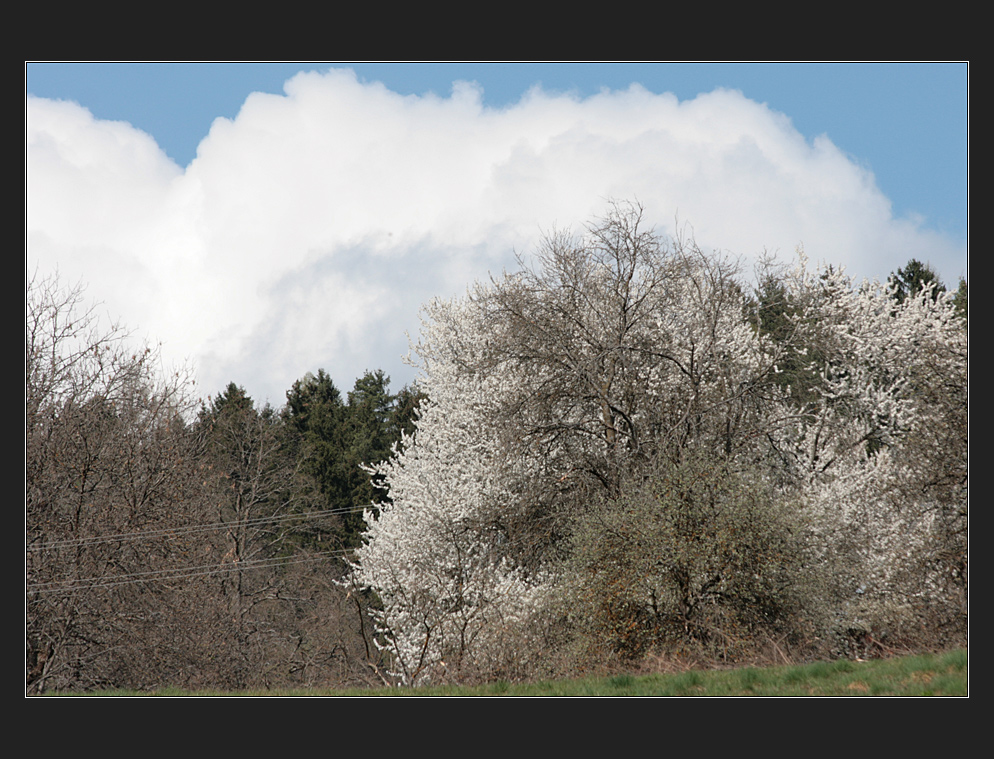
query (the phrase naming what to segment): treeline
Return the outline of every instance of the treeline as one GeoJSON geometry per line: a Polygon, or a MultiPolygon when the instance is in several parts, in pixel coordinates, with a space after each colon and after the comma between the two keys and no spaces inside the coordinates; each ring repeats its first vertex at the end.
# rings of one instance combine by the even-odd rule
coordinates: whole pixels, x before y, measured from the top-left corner
{"type": "Polygon", "coordinates": [[[415,387],[391,393],[386,375],[369,371],[344,396],[323,370],[294,382],[283,408],[260,407],[236,384],[200,405],[191,400],[186,376],[159,377],[156,351],[137,348],[124,330],[115,326],[102,329],[94,311],[86,309],[80,288],[65,288],[56,278],[32,280],[27,289],[25,378],[26,682],[28,692],[116,687],[147,689],[165,686],[233,688],[381,683],[382,660],[368,615],[374,595],[352,585],[346,560],[364,528],[363,511],[387,497],[363,466],[381,462],[412,427],[420,397],[415,387]]]}
{"type": "Polygon", "coordinates": [[[609,664],[636,665],[656,653],[724,663],[776,652],[792,657],[871,656],[893,649],[966,645],[968,626],[968,389],[967,284],[949,294],[933,270],[914,259],[883,284],[854,282],[832,267],[816,271],[766,262],[750,285],[732,261],[646,229],[639,206],[618,204],[579,235],[555,232],[517,272],[472,288],[466,298],[425,304],[423,333],[413,352],[423,363],[418,385],[392,392],[383,372],[368,372],[343,394],[322,369],[293,383],[283,407],[258,406],[235,382],[207,401],[192,400],[187,376],[161,376],[157,353],[116,326],[102,328],[79,288],[37,277],[27,284],[25,346],[26,683],[28,692],[109,688],[241,688],[508,680],[579,674],[609,664]]]}

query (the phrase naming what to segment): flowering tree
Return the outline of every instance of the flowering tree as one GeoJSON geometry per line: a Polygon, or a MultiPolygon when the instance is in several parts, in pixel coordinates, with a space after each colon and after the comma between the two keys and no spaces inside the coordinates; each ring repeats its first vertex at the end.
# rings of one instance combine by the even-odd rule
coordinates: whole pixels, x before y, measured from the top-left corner
{"type": "Polygon", "coordinates": [[[808,475],[805,487],[820,555],[831,561],[841,615],[851,629],[919,627],[927,623],[922,614],[940,609],[941,625],[965,632],[967,571],[968,435],[968,350],[965,323],[957,314],[952,295],[937,292],[934,281],[915,293],[895,297],[895,284],[885,287],[865,282],[857,287],[844,273],[829,270],[816,277],[806,273],[802,263],[790,280],[791,297],[801,305],[795,318],[804,344],[815,346],[819,360],[808,367],[815,375],[817,396],[801,406],[804,413],[793,434],[793,446],[808,475]]]}
{"type": "Polygon", "coordinates": [[[498,428],[489,423],[506,388],[501,376],[474,371],[468,363],[486,346],[486,329],[475,309],[436,301],[426,306],[425,338],[419,353],[427,368],[423,388],[430,400],[422,406],[415,445],[407,439],[394,458],[376,469],[388,484],[392,503],[379,504],[379,519],[368,513],[367,544],[358,550],[358,581],[376,589],[384,607],[379,619],[394,655],[396,674],[409,683],[424,679],[444,680],[491,665],[480,660],[499,657],[501,633],[516,628],[534,605],[538,585],[508,565],[498,547],[500,514],[514,505],[514,483],[524,462],[515,461],[498,428]]]}
{"type": "Polygon", "coordinates": [[[775,336],[748,319],[750,302],[733,262],[679,239],[667,243],[643,225],[641,207],[617,204],[581,236],[555,233],[520,271],[474,287],[464,299],[427,304],[418,354],[428,397],[414,439],[378,470],[392,501],[369,525],[356,567],[360,583],[376,589],[384,605],[379,622],[400,674],[407,682],[527,669],[540,650],[542,627],[564,616],[551,599],[562,598],[610,633],[615,649],[633,654],[675,630],[700,640],[724,639],[752,625],[779,623],[804,606],[833,610],[820,616],[821,624],[850,625],[859,601],[892,597],[910,545],[925,545],[929,507],[905,505],[923,466],[945,472],[946,462],[921,463],[908,446],[936,427],[935,414],[956,417],[962,398],[927,404],[920,386],[935,388],[932,366],[941,354],[946,377],[965,377],[963,332],[946,297],[894,300],[883,287],[855,285],[839,271],[808,272],[803,258],[780,286],[787,304],[775,336]],[[842,570],[838,580],[803,576],[812,556],[832,557],[842,570]],[[803,388],[782,380],[782,366],[790,366],[803,388]],[[634,645],[616,632],[644,630],[634,645]]]}

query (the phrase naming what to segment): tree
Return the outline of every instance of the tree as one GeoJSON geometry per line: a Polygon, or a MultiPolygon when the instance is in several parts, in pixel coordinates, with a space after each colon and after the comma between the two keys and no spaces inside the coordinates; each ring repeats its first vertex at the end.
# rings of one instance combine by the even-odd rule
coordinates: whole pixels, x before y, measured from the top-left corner
{"type": "Polygon", "coordinates": [[[472,378],[451,384],[436,374],[429,385],[430,401],[424,405],[415,444],[404,446],[392,460],[377,467],[377,472],[389,485],[390,502],[380,503],[378,520],[369,508],[367,543],[358,548],[357,583],[375,590],[382,608],[373,611],[381,632],[388,635],[394,675],[407,682],[458,680],[502,666],[521,639],[502,637],[527,614],[532,585],[522,574],[505,570],[498,557],[484,548],[497,533],[494,504],[510,502],[505,482],[499,475],[506,451],[478,408],[491,386],[485,379],[478,385],[472,378]]]}
{"type": "Polygon", "coordinates": [[[915,296],[922,292],[925,288],[929,288],[933,299],[947,290],[938,275],[930,265],[921,262],[913,258],[902,268],[898,268],[897,272],[891,274],[888,283],[893,291],[893,297],[900,303],[910,296],[915,296]]]}
{"type": "Polygon", "coordinates": [[[785,267],[774,260],[764,257],[758,272],[758,283],[751,298],[747,301],[750,320],[761,336],[767,338],[770,351],[774,357],[775,369],[772,379],[782,389],[792,396],[795,402],[802,405],[818,398],[819,373],[814,369],[825,360],[818,352],[818,346],[812,343],[800,348],[806,326],[801,305],[795,301],[796,294],[789,291],[785,267]]]}
{"type": "Polygon", "coordinates": [[[406,430],[410,430],[419,400],[418,391],[406,388],[396,397],[389,392],[389,378],[380,370],[366,373],[358,379],[344,401],[331,379],[322,369],[316,376],[309,374],[295,383],[289,392],[285,416],[289,424],[301,434],[307,446],[304,467],[317,481],[324,499],[324,507],[337,514],[336,525],[324,539],[334,541],[336,548],[353,548],[358,545],[363,526],[362,512],[369,504],[381,501],[385,495],[368,469],[388,458],[406,430]]]}
{"type": "Polygon", "coordinates": [[[316,550],[340,550],[344,545],[343,540],[342,513],[348,511],[352,505],[346,494],[347,490],[340,477],[343,453],[346,447],[343,420],[345,412],[341,393],[322,368],[316,376],[309,373],[295,383],[287,393],[287,403],[282,412],[286,422],[302,439],[304,447],[301,452],[303,470],[315,481],[321,495],[320,510],[327,512],[327,518],[308,521],[300,526],[298,540],[303,546],[316,550]]]}
{"type": "Polygon", "coordinates": [[[364,524],[360,509],[382,500],[383,492],[368,468],[388,458],[396,439],[393,426],[395,398],[388,391],[389,379],[382,371],[368,372],[356,380],[353,390],[349,392],[344,418],[344,449],[340,472],[344,494],[343,503],[352,508],[352,512],[343,517],[349,547],[357,546],[364,524]]]}
{"type": "Polygon", "coordinates": [[[583,240],[562,232],[548,237],[535,266],[473,290],[465,301],[428,303],[419,353],[426,371],[421,383],[430,399],[420,418],[414,445],[380,469],[392,501],[379,520],[369,518],[368,545],[359,551],[360,573],[384,601],[383,623],[406,678],[439,677],[439,662],[474,668],[499,665],[497,651],[526,651],[527,643],[504,631],[512,619],[525,631],[546,612],[539,608],[557,581],[549,579],[569,548],[569,539],[585,503],[595,498],[616,499],[660,458],[680,462],[684,451],[698,446],[722,456],[750,456],[744,442],[777,422],[761,414],[773,367],[762,341],[743,318],[744,302],[730,263],[676,240],[670,247],[643,226],[639,207],[617,206],[607,218],[590,226],[583,240]],[[409,566],[433,567],[431,573],[404,571],[409,566]]]}
{"type": "Polygon", "coordinates": [[[893,307],[892,290],[867,281],[857,286],[841,270],[814,278],[798,270],[789,285],[804,311],[802,345],[817,347],[818,398],[801,406],[803,424],[796,429],[809,479],[805,487],[817,556],[830,568],[835,620],[847,619],[848,631],[863,636],[885,630],[933,645],[925,631],[937,623],[950,632],[946,641],[966,634],[965,582],[968,456],[967,339],[951,295],[923,286],[893,307]],[[937,616],[923,610],[942,608],[937,616]]]}
{"type": "MultiPolygon", "coordinates": [[[[312,478],[319,492],[317,502],[309,508],[321,510],[297,529],[295,539],[298,545],[309,550],[331,552],[333,565],[338,572],[335,583],[323,583],[328,591],[322,603],[335,609],[335,630],[344,631],[334,647],[335,658],[345,658],[351,678],[360,668],[379,677],[381,655],[372,642],[372,624],[369,619],[370,609],[378,603],[375,595],[352,584],[345,558],[351,550],[359,545],[364,524],[363,511],[382,502],[386,495],[369,468],[387,459],[405,431],[410,430],[421,396],[416,389],[406,388],[396,397],[388,392],[389,379],[382,371],[368,372],[358,379],[344,400],[331,379],[322,369],[315,375],[309,374],[297,382],[287,394],[288,402],[283,414],[288,426],[300,435],[303,443],[300,454],[302,470],[312,478]]],[[[321,626],[315,616],[315,629],[321,626]]]]}
{"type": "Polygon", "coordinates": [[[204,639],[192,630],[180,634],[176,627],[208,612],[191,605],[191,599],[202,596],[203,577],[181,569],[201,559],[197,537],[182,528],[203,521],[194,441],[183,418],[191,410],[187,382],[181,373],[161,380],[155,348],[135,343],[118,325],[103,326],[94,307],[86,308],[81,286],[65,288],[57,277],[41,278],[37,274],[27,283],[25,349],[26,682],[30,693],[53,688],[84,688],[110,684],[141,688],[171,674],[179,679],[189,676],[188,666],[204,639]]]}
{"type": "Polygon", "coordinates": [[[959,285],[954,297],[954,302],[957,312],[964,320],[968,319],[968,281],[962,276],[959,281],[959,285]]]}
{"type": "Polygon", "coordinates": [[[417,385],[413,384],[402,388],[395,397],[389,432],[390,439],[400,445],[404,439],[411,440],[416,430],[416,422],[421,404],[427,400],[427,396],[417,385]]]}
{"type": "MultiPolygon", "coordinates": [[[[909,547],[925,549],[922,503],[912,508],[894,488],[898,472],[914,464],[904,447],[932,416],[911,388],[941,345],[957,339],[947,298],[911,297],[897,306],[879,285],[855,285],[838,269],[809,273],[802,256],[795,270],[765,284],[757,323],[733,261],[701,251],[691,240],[666,241],[645,227],[640,206],[616,203],[580,237],[554,232],[520,271],[473,287],[465,299],[427,303],[418,354],[426,396],[414,441],[376,469],[390,495],[379,515],[367,513],[366,544],[358,549],[357,575],[384,601],[378,620],[401,677],[409,682],[520,673],[540,665],[544,639],[564,618],[551,598],[564,598],[601,632],[641,629],[638,641],[665,642],[669,630],[682,630],[683,640],[711,647],[716,640],[758,640],[764,631],[800,630],[793,621],[850,630],[901,596],[909,547]],[[803,382],[782,382],[784,366],[803,382]]],[[[959,377],[966,355],[944,353],[943,365],[959,377]]],[[[643,643],[620,636],[612,645],[639,652],[643,643]]]]}
{"type": "Polygon", "coordinates": [[[753,471],[744,471],[726,458],[689,450],[679,461],[663,457],[628,479],[616,497],[601,495],[577,515],[565,585],[571,600],[570,619],[594,660],[613,655],[635,660],[653,649],[666,648],[707,654],[716,659],[733,659],[748,652],[757,630],[784,639],[796,634],[799,618],[804,612],[800,591],[805,579],[803,543],[798,539],[803,527],[797,503],[785,498],[753,471]]]}
{"type": "Polygon", "coordinates": [[[232,635],[227,642],[228,662],[227,680],[232,687],[244,687],[285,674],[299,638],[292,623],[297,592],[288,592],[289,579],[285,567],[296,552],[294,537],[301,523],[299,519],[313,502],[312,485],[301,474],[300,440],[268,404],[259,411],[243,389],[232,383],[199,412],[197,430],[202,440],[206,487],[210,493],[211,521],[222,529],[216,550],[221,557],[218,578],[232,621],[232,635]]]}

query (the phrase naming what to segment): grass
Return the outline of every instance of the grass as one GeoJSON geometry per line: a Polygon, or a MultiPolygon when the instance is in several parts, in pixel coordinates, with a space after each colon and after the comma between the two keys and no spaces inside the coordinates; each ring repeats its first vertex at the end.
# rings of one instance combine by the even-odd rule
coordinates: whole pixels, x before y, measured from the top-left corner
{"type": "Polygon", "coordinates": [[[502,681],[480,686],[452,686],[356,690],[309,689],[235,692],[209,691],[192,692],[170,689],[147,693],[115,691],[60,695],[110,696],[275,696],[298,697],[308,696],[369,697],[383,696],[430,697],[722,697],[760,696],[772,697],[929,696],[968,696],[968,650],[962,649],[943,653],[860,662],[841,660],[804,665],[712,671],[693,670],[680,673],[638,676],[623,674],[607,677],[519,684],[502,681]]]}

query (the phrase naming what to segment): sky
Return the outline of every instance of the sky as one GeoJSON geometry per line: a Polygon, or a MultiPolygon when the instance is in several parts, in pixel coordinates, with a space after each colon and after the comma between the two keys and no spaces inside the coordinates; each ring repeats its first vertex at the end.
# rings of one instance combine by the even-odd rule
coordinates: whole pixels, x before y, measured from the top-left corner
{"type": "Polygon", "coordinates": [[[515,268],[515,253],[528,257],[552,230],[580,230],[615,200],[640,202],[660,235],[690,234],[701,248],[740,257],[745,277],[764,250],[790,262],[800,248],[812,262],[842,265],[857,278],[883,279],[913,258],[929,262],[951,289],[968,273],[968,64],[621,64],[403,63],[99,64],[38,62],[25,64],[26,277],[58,271],[63,281],[85,283],[87,296],[140,337],[161,344],[165,364],[192,366],[205,399],[234,381],[258,401],[280,406],[294,381],[323,367],[344,393],[367,370],[384,369],[395,391],[417,377],[403,359],[419,330],[419,306],[434,297],[461,297],[472,283],[515,268]]]}

